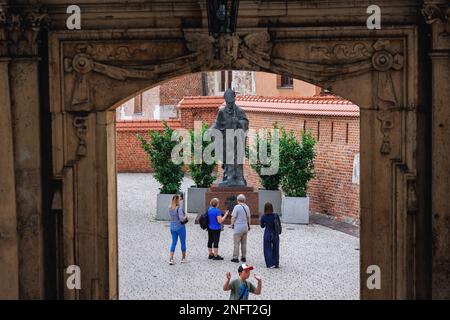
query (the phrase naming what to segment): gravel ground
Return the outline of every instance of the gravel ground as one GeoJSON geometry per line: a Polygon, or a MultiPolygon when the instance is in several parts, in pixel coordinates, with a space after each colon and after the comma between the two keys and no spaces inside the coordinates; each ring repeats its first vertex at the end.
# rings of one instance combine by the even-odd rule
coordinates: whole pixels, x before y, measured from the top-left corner
{"type": "MultiPolygon", "coordinates": [[[[230,261],[232,253],[232,231],[227,225],[221,235],[220,252],[225,261],[207,260],[207,232],[193,223],[195,216],[191,215],[191,220],[187,225],[187,249],[188,263],[180,265],[181,252],[179,242],[175,254],[176,265],[172,266],[168,265],[169,249],[171,241],[169,223],[154,220],[156,201],[159,185],[151,174],[118,174],[119,238],[119,285],[120,299],[186,299],[225,300],[229,298],[229,293],[222,290],[226,272],[230,270],[233,279],[237,277],[238,264],[230,261]]],[[[258,226],[254,226],[248,235],[247,263],[256,267],[253,273],[263,277],[263,290],[260,296],[251,295],[251,299],[277,300],[290,299],[359,299],[359,238],[315,224],[305,225],[284,225],[280,241],[280,269],[267,269],[264,262],[262,242],[263,230],[258,226]]],[[[192,180],[185,178],[182,185],[183,192],[192,184],[192,180]]],[[[256,285],[253,274],[250,279],[256,285]]]]}

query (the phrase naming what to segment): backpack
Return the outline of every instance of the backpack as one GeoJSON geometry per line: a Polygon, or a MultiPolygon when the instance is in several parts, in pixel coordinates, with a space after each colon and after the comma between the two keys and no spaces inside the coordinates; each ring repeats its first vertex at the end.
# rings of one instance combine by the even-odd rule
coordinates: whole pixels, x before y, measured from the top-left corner
{"type": "Polygon", "coordinates": [[[200,227],[204,230],[207,230],[209,223],[208,209],[206,212],[201,215],[199,219],[199,223],[200,227]]]}
{"type": "Polygon", "coordinates": [[[280,235],[282,232],[282,228],[280,219],[278,214],[275,214],[274,225],[274,227],[276,234],[280,235]]]}

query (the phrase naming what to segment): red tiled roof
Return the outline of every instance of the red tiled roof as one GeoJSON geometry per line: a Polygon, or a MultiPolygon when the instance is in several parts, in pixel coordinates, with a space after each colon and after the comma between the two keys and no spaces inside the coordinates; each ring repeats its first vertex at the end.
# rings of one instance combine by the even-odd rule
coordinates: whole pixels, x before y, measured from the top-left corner
{"type": "MultiPolygon", "coordinates": [[[[157,120],[133,121],[135,120],[127,120],[123,121],[117,121],[116,126],[117,131],[137,131],[158,130],[163,130],[164,128],[163,121],[157,120]]],[[[168,126],[173,129],[181,128],[181,124],[179,120],[166,120],[168,126]]]]}
{"type": "Polygon", "coordinates": [[[217,107],[223,104],[224,100],[225,99],[221,96],[187,96],[182,99],[177,106],[178,109],[189,108],[200,108],[217,107]]]}
{"type": "MultiPolygon", "coordinates": [[[[237,96],[236,101],[244,110],[252,112],[280,113],[287,114],[298,114],[316,116],[359,117],[359,107],[354,104],[350,101],[333,95],[318,95],[310,97],[275,97],[253,96],[237,96]]],[[[196,97],[186,97],[179,103],[178,108],[194,108],[219,107],[224,104],[223,97],[209,97],[198,96],[196,97]]]]}

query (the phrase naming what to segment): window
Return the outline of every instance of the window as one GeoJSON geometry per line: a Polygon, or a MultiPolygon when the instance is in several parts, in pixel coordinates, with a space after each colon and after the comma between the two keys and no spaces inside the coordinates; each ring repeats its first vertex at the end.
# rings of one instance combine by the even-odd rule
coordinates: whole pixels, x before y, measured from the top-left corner
{"type": "Polygon", "coordinates": [[[225,91],[226,78],[226,74],[225,71],[221,71],[220,74],[221,72],[220,76],[219,91],[223,92],[224,91],[225,91]]]}
{"type": "Polygon", "coordinates": [[[288,76],[282,75],[283,76],[279,76],[279,81],[278,86],[281,88],[293,88],[293,78],[288,76]]]}
{"type": "Polygon", "coordinates": [[[225,90],[232,87],[233,71],[229,70],[230,71],[222,71],[220,72],[219,91],[222,92],[227,91],[225,90]]]}
{"type": "Polygon", "coordinates": [[[360,154],[356,152],[353,163],[352,178],[352,183],[355,184],[359,185],[360,183],[360,154]]]}
{"type": "Polygon", "coordinates": [[[134,101],[134,114],[142,114],[142,94],[138,94],[140,95],[135,96],[134,101]]]}

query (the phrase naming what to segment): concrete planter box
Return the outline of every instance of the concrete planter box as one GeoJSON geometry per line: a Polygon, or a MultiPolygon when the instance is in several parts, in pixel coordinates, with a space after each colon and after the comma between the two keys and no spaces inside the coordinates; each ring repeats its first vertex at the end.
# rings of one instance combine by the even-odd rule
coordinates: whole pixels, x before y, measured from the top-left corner
{"type": "Polygon", "coordinates": [[[304,224],[309,224],[309,197],[284,197],[282,201],[282,214],[281,219],[283,223],[304,224]]]}
{"type": "Polygon", "coordinates": [[[280,190],[270,190],[260,189],[259,191],[258,189],[258,193],[259,201],[258,199],[259,214],[260,216],[264,214],[264,206],[266,202],[272,203],[275,214],[276,213],[281,214],[282,195],[280,190]]]}
{"type": "Polygon", "coordinates": [[[169,221],[170,219],[169,212],[169,208],[174,194],[159,194],[161,193],[157,194],[157,205],[156,220],[169,221]]]}
{"type": "Polygon", "coordinates": [[[192,213],[204,213],[206,208],[205,207],[205,194],[208,190],[208,188],[204,188],[190,187],[187,191],[186,199],[187,203],[187,212],[192,213]]]}

